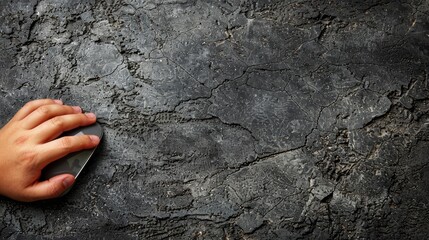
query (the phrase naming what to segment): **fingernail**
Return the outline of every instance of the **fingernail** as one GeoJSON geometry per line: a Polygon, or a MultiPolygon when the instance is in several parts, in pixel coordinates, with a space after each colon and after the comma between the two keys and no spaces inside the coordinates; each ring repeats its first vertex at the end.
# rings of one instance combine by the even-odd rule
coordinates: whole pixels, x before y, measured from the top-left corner
{"type": "Polygon", "coordinates": [[[63,101],[59,99],[55,99],[54,102],[58,104],[61,104],[62,106],[63,102],[63,101]]]}
{"type": "Polygon", "coordinates": [[[82,111],[83,110],[79,107],[77,106],[72,106],[73,110],[74,108],[75,113],[81,113],[82,111]]]}
{"type": "Polygon", "coordinates": [[[95,119],[96,117],[94,113],[85,113],[86,116],[91,119],[95,119]]]}
{"type": "Polygon", "coordinates": [[[100,138],[98,136],[94,135],[91,135],[89,136],[91,140],[94,144],[98,144],[100,142],[100,138]]]}
{"type": "Polygon", "coordinates": [[[70,176],[66,176],[68,177],[64,178],[62,183],[65,189],[66,187],[66,189],[72,186],[74,181],[74,177],[70,176]]]}

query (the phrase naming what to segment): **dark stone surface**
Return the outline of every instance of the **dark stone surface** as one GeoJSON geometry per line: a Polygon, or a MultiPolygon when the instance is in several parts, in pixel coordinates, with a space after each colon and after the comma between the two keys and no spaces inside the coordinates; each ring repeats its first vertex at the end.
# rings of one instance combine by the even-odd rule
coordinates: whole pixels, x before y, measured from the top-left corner
{"type": "Polygon", "coordinates": [[[85,238],[128,239],[425,239],[429,234],[429,81],[429,2],[425,0],[386,1],[230,0],[150,0],[146,1],[44,0],[0,0],[0,120],[2,125],[28,100],[46,97],[59,98],[97,113],[106,131],[102,146],[70,193],[61,199],[29,204],[24,204],[0,199],[0,239],[85,238]]]}

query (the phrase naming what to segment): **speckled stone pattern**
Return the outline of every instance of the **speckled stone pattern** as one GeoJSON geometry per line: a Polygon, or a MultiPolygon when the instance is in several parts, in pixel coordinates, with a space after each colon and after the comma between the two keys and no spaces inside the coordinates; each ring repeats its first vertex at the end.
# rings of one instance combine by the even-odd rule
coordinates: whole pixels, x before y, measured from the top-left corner
{"type": "Polygon", "coordinates": [[[352,1],[266,0],[38,0],[0,0],[0,123],[4,125],[22,105],[29,100],[48,97],[62,99],[66,102],[96,113],[106,133],[100,149],[83,172],[73,190],[60,199],[29,204],[18,203],[4,198],[0,199],[0,239],[7,239],[239,239],[426,239],[429,235],[429,6],[428,0],[356,0],[352,1]]]}

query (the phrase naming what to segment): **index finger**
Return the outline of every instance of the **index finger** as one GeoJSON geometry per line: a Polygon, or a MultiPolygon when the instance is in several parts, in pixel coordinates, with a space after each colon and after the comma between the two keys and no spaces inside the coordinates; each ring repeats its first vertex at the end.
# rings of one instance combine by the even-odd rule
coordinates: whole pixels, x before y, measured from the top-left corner
{"type": "Polygon", "coordinates": [[[39,154],[37,155],[36,160],[37,164],[42,168],[43,168],[50,163],[63,157],[70,153],[75,152],[82,150],[94,148],[99,144],[100,140],[99,136],[91,135],[81,135],[77,136],[68,136],[62,137],[47,143],[38,146],[38,150],[39,154]]]}
{"type": "Polygon", "coordinates": [[[27,103],[19,110],[11,120],[12,121],[18,121],[23,119],[30,114],[35,110],[41,106],[51,104],[58,104],[62,105],[64,103],[60,100],[50,99],[40,99],[38,100],[34,100],[27,103]]]}

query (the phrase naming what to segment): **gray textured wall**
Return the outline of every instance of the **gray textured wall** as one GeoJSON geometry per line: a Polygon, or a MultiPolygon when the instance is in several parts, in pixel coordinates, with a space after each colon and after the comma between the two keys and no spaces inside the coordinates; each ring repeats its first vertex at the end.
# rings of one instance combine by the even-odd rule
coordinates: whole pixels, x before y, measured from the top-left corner
{"type": "Polygon", "coordinates": [[[388,1],[228,0],[124,0],[120,1],[70,0],[0,0],[0,123],[4,124],[28,100],[46,97],[59,98],[97,113],[106,133],[100,151],[92,160],[72,191],[62,199],[24,205],[4,198],[0,200],[0,238],[22,239],[70,237],[80,239],[94,237],[109,239],[162,238],[181,239],[357,239],[423,239],[429,235],[429,141],[429,2],[425,0],[388,1]]]}

